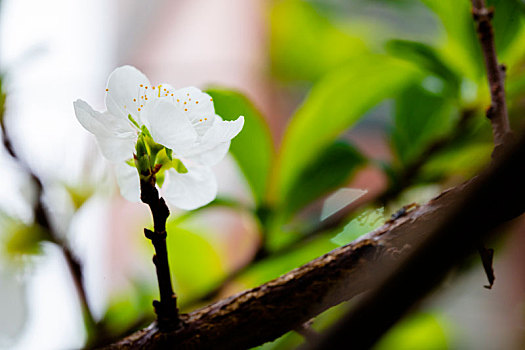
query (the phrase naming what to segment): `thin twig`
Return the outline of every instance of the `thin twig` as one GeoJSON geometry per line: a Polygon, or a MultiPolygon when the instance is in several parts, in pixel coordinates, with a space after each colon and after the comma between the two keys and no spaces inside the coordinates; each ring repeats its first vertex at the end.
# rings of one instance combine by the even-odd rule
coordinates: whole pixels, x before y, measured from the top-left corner
{"type": "Polygon", "coordinates": [[[88,329],[96,332],[98,328],[94,317],[89,306],[83,278],[82,266],[79,259],[71,250],[66,243],[55,230],[50,223],[49,215],[43,203],[43,184],[41,180],[26,162],[19,157],[14,147],[7,129],[3,117],[4,111],[2,108],[0,120],[0,126],[2,137],[3,145],[7,152],[29,176],[35,186],[36,196],[36,201],[33,208],[35,222],[48,233],[48,240],[60,247],[74,283],[80,303],[85,324],[88,329]]]}
{"type": "Polygon", "coordinates": [[[156,269],[160,295],[160,301],[155,300],[153,303],[159,327],[164,330],[169,330],[179,325],[179,314],[177,306],[177,299],[172,287],[171,277],[168,259],[166,241],[167,234],[166,229],[166,221],[170,214],[169,210],[163,198],[160,197],[158,191],[155,186],[155,178],[151,176],[151,181],[146,181],[141,179],[140,185],[141,189],[141,200],[149,206],[153,217],[154,225],[154,231],[144,229],[145,236],[152,241],[156,253],[153,258],[156,269]]]}
{"type": "Polygon", "coordinates": [[[504,85],[506,67],[498,63],[493,31],[491,21],[494,12],[492,8],[486,8],[484,0],[472,0],[472,12],[481,46],[486,68],[488,81],[491,97],[491,104],[486,114],[492,125],[495,146],[503,145],[505,141],[511,134],[505,96],[504,85]]]}

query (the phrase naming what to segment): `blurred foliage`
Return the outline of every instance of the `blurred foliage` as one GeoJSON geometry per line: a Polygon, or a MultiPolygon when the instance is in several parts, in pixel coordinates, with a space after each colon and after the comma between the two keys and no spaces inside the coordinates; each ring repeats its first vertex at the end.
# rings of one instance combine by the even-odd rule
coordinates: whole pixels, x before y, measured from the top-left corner
{"type": "Polygon", "coordinates": [[[390,57],[381,55],[368,55],[357,58],[323,77],[311,90],[305,100],[293,116],[286,130],[278,160],[278,178],[274,187],[279,204],[285,199],[277,194],[287,193],[302,171],[319,156],[324,148],[332,142],[343,132],[353,125],[372,107],[386,98],[391,97],[403,87],[412,81],[419,72],[412,65],[390,57]]]}
{"type": "Polygon", "coordinates": [[[167,231],[171,233],[167,239],[167,245],[169,253],[169,263],[174,279],[175,289],[182,300],[188,296],[199,294],[200,291],[209,290],[224,274],[224,267],[217,250],[205,237],[202,233],[196,232],[196,230],[187,228],[170,219],[167,225],[167,231]]]}
{"type": "Polygon", "coordinates": [[[337,141],[324,149],[316,160],[305,168],[298,176],[296,181],[284,196],[282,212],[285,216],[294,213],[316,199],[344,185],[348,180],[361,166],[365,164],[365,158],[355,147],[344,141],[337,141]]]}
{"type": "Polygon", "coordinates": [[[361,236],[370,232],[381,226],[385,223],[386,219],[384,215],[384,208],[366,210],[348,223],[344,228],[342,232],[338,233],[331,241],[338,245],[343,246],[355,240],[361,236]]]}
{"type": "Polygon", "coordinates": [[[350,59],[368,51],[363,39],[346,32],[328,19],[319,14],[313,6],[303,1],[277,1],[270,11],[270,55],[273,71],[278,77],[294,81],[314,81],[320,78],[327,72],[338,67],[350,59]]]}
{"type": "Polygon", "coordinates": [[[248,99],[238,92],[218,89],[210,89],[206,91],[213,99],[216,113],[226,120],[232,120],[236,119],[240,116],[244,116],[245,122],[242,132],[231,141],[230,151],[237,161],[249,184],[252,190],[256,203],[260,205],[265,199],[274,153],[273,144],[269,128],[260,113],[248,99]]]}
{"type": "Polygon", "coordinates": [[[441,316],[435,314],[425,313],[418,313],[409,316],[401,321],[388,332],[374,347],[375,350],[388,350],[392,349],[413,350],[425,349],[432,350],[440,350],[452,348],[450,340],[449,326],[441,316]]]}
{"type": "Polygon", "coordinates": [[[17,259],[19,256],[41,254],[41,243],[50,239],[48,232],[39,226],[34,224],[27,224],[19,220],[7,216],[6,214],[0,213],[0,226],[4,233],[0,237],[2,244],[2,256],[13,259],[17,259]]]}

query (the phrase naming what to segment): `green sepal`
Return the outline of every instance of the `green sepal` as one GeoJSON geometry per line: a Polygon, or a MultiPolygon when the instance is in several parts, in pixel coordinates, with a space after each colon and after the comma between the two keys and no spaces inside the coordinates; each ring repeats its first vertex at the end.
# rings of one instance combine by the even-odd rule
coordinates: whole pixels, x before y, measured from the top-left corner
{"type": "Polygon", "coordinates": [[[165,173],[164,168],[160,168],[162,169],[156,174],[156,182],[159,187],[163,187],[162,186],[165,180],[165,173]]]}
{"type": "Polygon", "coordinates": [[[151,167],[150,158],[146,144],[144,140],[144,137],[141,133],[137,141],[136,148],[135,165],[141,177],[144,176],[148,177],[151,173],[151,167]]]}
{"type": "Polygon", "coordinates": [[[188,170],[184,165],[179,159],[174,159],[171,163],[172,167],[179,173],[183,174],[188,173],[188,170]]]}
{"type": "Polygon", "coordinates": [[[133,125],[140,129],[140,128],[139,124],[135,121],[131,114],[128,114],[128,118],[133,125]]]}

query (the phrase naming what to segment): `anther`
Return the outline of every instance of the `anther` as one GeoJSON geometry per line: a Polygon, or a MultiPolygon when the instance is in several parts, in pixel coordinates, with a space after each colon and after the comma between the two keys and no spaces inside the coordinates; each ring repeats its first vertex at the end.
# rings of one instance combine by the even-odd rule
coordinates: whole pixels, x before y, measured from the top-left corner
{"type": "Polygon", "coordinates": [[[108,90],[106,87],[105,91],[107,92],[108,90]]]}

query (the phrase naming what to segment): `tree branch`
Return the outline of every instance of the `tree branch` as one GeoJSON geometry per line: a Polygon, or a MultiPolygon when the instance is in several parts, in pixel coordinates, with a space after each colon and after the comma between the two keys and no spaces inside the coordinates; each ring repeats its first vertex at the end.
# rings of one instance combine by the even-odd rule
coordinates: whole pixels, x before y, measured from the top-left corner
{"type": "MultiPolygon", "coordinates": [[[[494,227],[524,212],[525,202],[521,200],[525,194],[525,188],[521,175],[525,170],[525,164],[510,160],[525,158],[525,137],[517,147],[513,147],[511,154],[485,174],[469,182],[446,191],[428,203],[395,220],[387,222],[384,226],[345,246],[337,249],[272,281],[185,315],[181,315],[181,326],[170,332],[159,332],[156,323],[108,347],[109,349],[162,348],[167,346],[183,349],[204,349],[249,348],[277,338],[288,331],[296,328],[321,312],[377,285],[377,276],[385,275],[385,267],[396,266],[400,258],[416,251],[415,247],[424,239],[438,235],[447,245],[425,245],[428,256],[435,258],[430,265],[419,264],[419,275],[404,279],[405,289],[422,290],[428,286],[427,279],[435,283],[441,275],[426,270],[426,266],[439,267],[444,271],[448,270],[455,261],[472,250],[472,239],[481,237],[494,227]]],[[[391,303],[390,289],[380,289],[386,293],[391,303]]]]}
{"type": "Polygon", "coordinates": [[[48,235],[47,239],[53,243],[60,247],[73,281],[79,299],[84,322],[89,331],[102,332],[98,327],[90,308],[87,298],[87,294],[84,285],[84,281],[81,262],[51,225],[49,215],[43,203],[43,184],[41,180],[31,168],[23,159],[19,157],[13,145],[4,121],[4,106],[5,96],[2,90],[0,91],[2,100],[0,114],[0,129],[4,148],[14,161],[29,175],[31,182],[35,185],[36,201],[33,206],[34,219],[35,223],[45,230],[48,235]]]}
{"type": "Polygon", "coordinates": [[[503,145],[505,141],[511,134],[505,97],[504,84],[505,66],[498,63],[491,20],[493,16],[493,9],[485,7],[485,0],[472,0],[472,12],[481,46],[486,68],[488,81],[491,97],[491,104],[486,114],[492,125],[495,146],[503,145]]]}
{"type": "Polygon", "coordinates": [[[155,186],[155,178],[151,176],[151,182],[141,179],[140,183],[141,193],[141,200],[149,206],[153,217],[154,227],[154,231],[146,229],[144,231],[147,238],[151,240],[156,252],[153,259],[156,269],[160,295],[160,301],[154,301],[153,304],[160,329],[165,330],[173,329],[179,325],[179,316],[176,296],[173,290],[168,259],[166,241],[167,234],[166,229],[166,221],[170,214],[169,210],[163,198],[160,197],[158,191],[155,186]]]}

